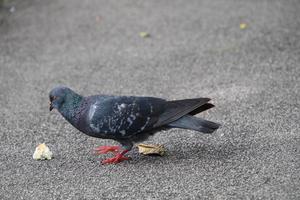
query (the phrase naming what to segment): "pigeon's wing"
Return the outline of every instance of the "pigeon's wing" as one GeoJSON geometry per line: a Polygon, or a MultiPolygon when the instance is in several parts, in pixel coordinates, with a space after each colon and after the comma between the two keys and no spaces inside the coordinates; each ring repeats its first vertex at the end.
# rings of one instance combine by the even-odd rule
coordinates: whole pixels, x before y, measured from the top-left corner
{"type": "Polygon", "coordinates": [[[100,99],[92,104],[88,113],[88,117],[89,125],[93,132],[99,133],[99,137],[101,137],[100,133],[104,133],[106,137],[111,138],[127,138],[140,132],[145,131],[152,127],[158,120],[160,114],[164,112],[165,100],[159,98],[147,97],[128,97],[124,96],[122,97],[108,97],[104,99],[100,99]]]}
{"type": "Polygon", "coordinates": [[[206,104],[202,105],[194,110],[188,113],[188,115],[196,115],[209,109],[214,107],[214,105],[210,103],[204,103],[206,104]]]}
{"type": "MultiPolygon", "coordinates": [[[[188,99],[171,101],[167,101],[165,105],[165,111],[160,115],[158,120],[154,125],[154,127],[159,127],[170,123],[193,111],[200,107],[205,105],[211,99],[207,98],[195,98],[193,99],[188,99]]],[[[211,107],[210,104],[208,104],[208,107],[211,107]]],[[[206,107],[205,109],[202,110],[206,110],[206,107]]]]}

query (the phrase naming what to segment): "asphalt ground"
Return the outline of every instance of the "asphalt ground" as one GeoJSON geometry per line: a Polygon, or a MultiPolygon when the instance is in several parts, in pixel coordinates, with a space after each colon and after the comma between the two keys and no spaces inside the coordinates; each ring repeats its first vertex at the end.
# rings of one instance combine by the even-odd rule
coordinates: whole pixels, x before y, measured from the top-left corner
{"type": "Polygon", "coordinates": [[[142,1],[119,0],[29,1],[13,1],[5,0],[0,12],[0,140],[0,199],[300,199],[300,135],[299,131],[300,87],[300,2],[296,0],[215,0],[190,0],[142,1]],[[146,143],[166,145],[168,152],[165,157],[140,156],[136,148],[128,154],[133,159],[116,165],[99,165],[100,160],[109,156],[95,156],[90,152],[95,146],[117,144],[113,141],[91,138],[77,131],[56,112],[49,112],[48,91],[58,85],[65,85],[84,95],[100,94],[156,96],[168,99],[177,99],[199,97],[211,97],[216,107],[200,116],[222,124],[221,128],[212,135],[201,134],[193,131],[174,129],[156,134],[146,143]],[[46,143],[55,154],[51,161],[36,161],[31,158],[35,148],[41,142],[46,143]],[[141,38],[139,32],[148,32],[151,37],[141,38]]]}

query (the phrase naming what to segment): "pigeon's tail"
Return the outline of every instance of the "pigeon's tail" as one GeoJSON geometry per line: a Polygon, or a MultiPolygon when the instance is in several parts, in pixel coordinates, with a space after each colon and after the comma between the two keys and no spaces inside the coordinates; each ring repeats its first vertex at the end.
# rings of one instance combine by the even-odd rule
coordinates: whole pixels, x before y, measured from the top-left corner
{"type": "Polygon", "coordinates": [[[220,127],[220,124],[219,124],[209,121],[199,118],[189,115],[185,115],[177,120],[172,122],[168,124],[169,127],[187,129],[189,129],[205,133],[211,133],[213,132],[220,127]]]}

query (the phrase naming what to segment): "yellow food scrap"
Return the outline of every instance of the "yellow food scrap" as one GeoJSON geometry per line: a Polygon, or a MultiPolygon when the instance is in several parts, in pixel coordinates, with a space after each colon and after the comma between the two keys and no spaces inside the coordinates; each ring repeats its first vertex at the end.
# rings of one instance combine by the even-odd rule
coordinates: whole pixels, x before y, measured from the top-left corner
{"type": "Polygon", "coordinates": [[[245,23],[240,23],[240,29],[242,30],[247,28],[247,24],[245,23]]]}
{"type": "Polygon", "coordinates": [[[146,32],[141,32],[139,33],[140,37],[144,38],[149,37],[150,37],[150,34],[146,32]]]}
{"type": "Polygon", "coordinates": [[[138,145],[139,153],[146,155],[158,155],[162,156],[165,155],[166,151],[163,145],[153,144],[140,144],[138,145]]]}
{"type": "Polygon", "coordinates": [[[49,148],[44,144],[46,143],[42,143],[37,146],[33,155],[33,159],[38,160],[50,160],[52,157],[52,153],[49,148]]]}

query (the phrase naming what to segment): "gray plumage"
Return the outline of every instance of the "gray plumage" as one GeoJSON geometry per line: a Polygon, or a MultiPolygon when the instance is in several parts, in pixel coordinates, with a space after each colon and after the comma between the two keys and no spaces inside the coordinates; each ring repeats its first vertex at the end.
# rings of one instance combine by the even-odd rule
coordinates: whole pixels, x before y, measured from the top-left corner
{"type": "Polygon", "coordinates": [[[78,94],[66,87],[56,87],[51,91],[49,95],[51,103],[50,110],[55,107],[62,115],[62,116],[76,128],[87,135],[99,138],[112,139],[117,141],[122,144],[123,149],[128,150],[132,149],[133,143],[145,140],[151,135],[162,129],[179,128],[195,130],[205,133],[211,133],[219,128],[219,124],[212,122],[193,116],[198,113],[213,107],[209,102],[210,98],[183,99],[185,100],[167,101],[160,98],[149,97],[119,96],[99,95],[84,97],[78,94]]]}

